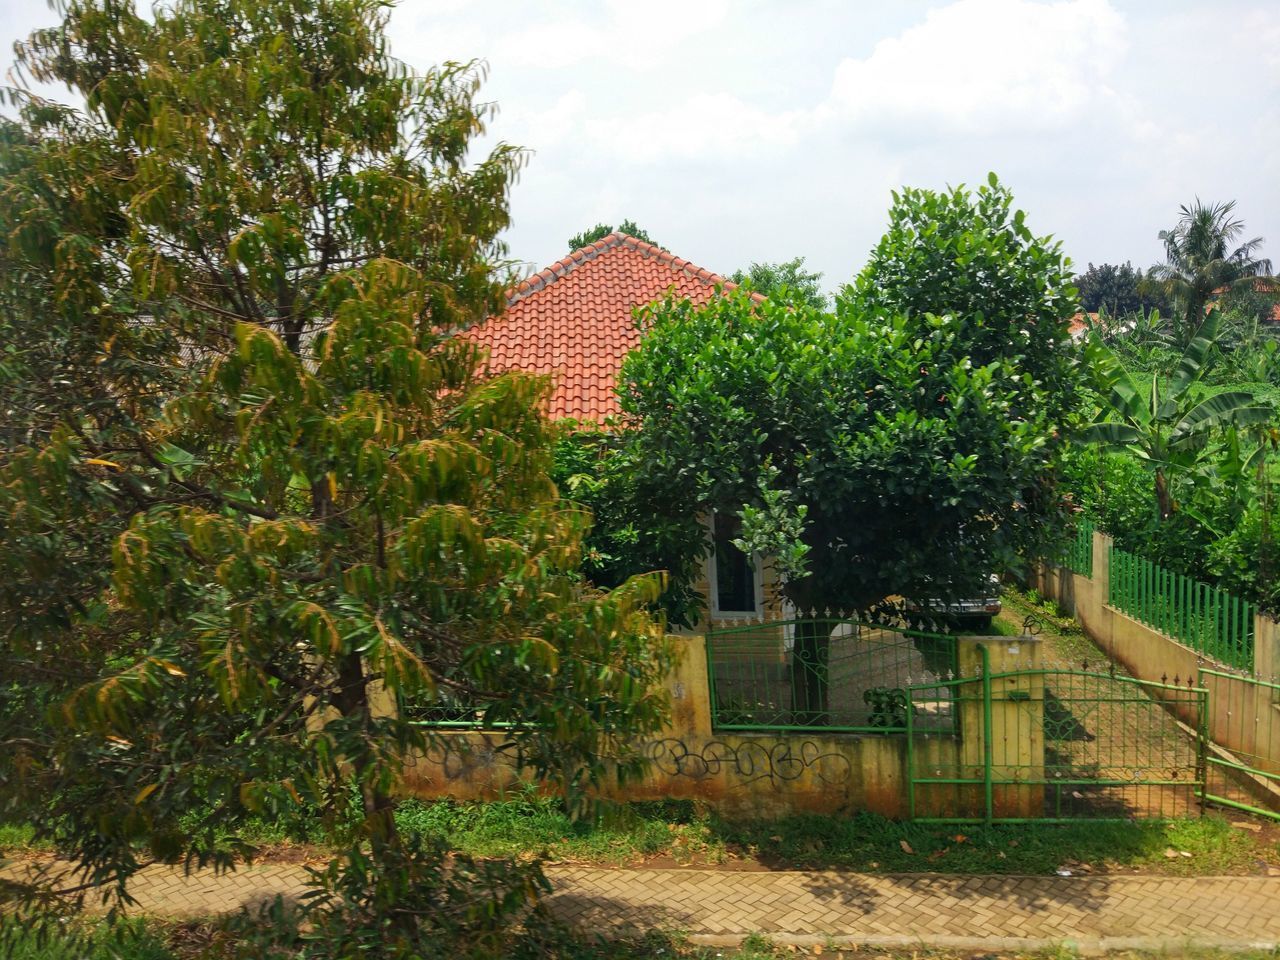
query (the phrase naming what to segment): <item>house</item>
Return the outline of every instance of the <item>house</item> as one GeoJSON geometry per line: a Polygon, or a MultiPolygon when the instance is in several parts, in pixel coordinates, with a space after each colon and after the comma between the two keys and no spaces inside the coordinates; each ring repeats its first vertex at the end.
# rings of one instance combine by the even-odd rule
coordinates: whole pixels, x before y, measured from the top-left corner
{"type": "MultiPolygon", "coordinates": [[[[509,290],[507,311],[469,330],[467,336],[488,349],[490,371],[516,370],[553,376],[554,384],[548,411],[551,418],[601,424],[622,413],[615,389],[624,359],[642,339],[632,311],[671,294],[701,305],[717,295],[717,288],[732,290],[736,285],[719,275],[649,243],[616,232],[573,252],[509,290]]],[[[713,620],[755,618],[776,601],[767,585],[767,564],[753,562],[730,542],[739,535],[736,518],[718,516],[710,523],[713,548],[702,589],[709,600],[713,620]]]]}
{"type": "MultiPolygon", "coordinates": [[[[696,628],[678,632],[681,655],[663,685],[672,706],[666,728],[636,746],[650,762],[642,778],[601,788],[616,799],[696,798],[757,819],[803,810],[828,814],[865,808],[885,815],[971,815],[984,795],[972,787],[967,758],[984,757],[985,737],[1004,746],[1020,731],[1039,730],[1037,696],[1003,697],[985,722],[980,696],[953,696],[956,683],[973,685],[979,665],[1002,672],[1038,663],[1038,647],[1030,640],[987,650],[978,639],[917,634],[831,615],[799,617],[780,601],[771,564],[736,548],[736,518],[716,514],[706,520],[708,547],[701,591],[708,599],[706,617],[696,628]],[[926,770],[961,771],[941,783],[908,788],[916,761],[926,770]],[[908,694],[912,685],[931,683],[923,694],[908,694]]],[[[722,277],[650,244],[616,232],[567,256],[509,290],[507,310],[462,334],[488,350],[490,371],[519,370],[553,377],[548,413],[554,419],[609,425],[622,412],[615,391],[625,356],[641,342],[633,311],[672,294],[702,305],[731,285],[722,277]]],[[[526,775],[511,758],[509,733],[485,728],[483,715],[463,704],[446,717],[423,717],[437,727],[431,747],[415,759],[406,773],[405,788],[422,797],[491,798],[512,790],[526,775]]],[[[1043,806],[1043,788],[1018,784],[1001,791],[997,799],[1008,815],[1028,816],[1043,806]]],[[[1017,746],[1020,770],[1042,766],[1043,742],[1017,746]]]]}
{"type": "Polygon", "coordinates": [[[1097,324],[1099,317],[1098,312],[1078,312],[1071,317],[1068,322],[1068,330],[1071,341],[1079,341],[1084,339],[1093,325],[1097,324]]]}
{"type": "Polygon", "coordinates": [[[574,252],[516,285],[508,293],[506,312],[473,328],[467,335],[488,349],[491,371],[517,370],[553,376],[555,387],[548,412],[551,418],[600,423],[622,413],[614,390],[624,357],[641,342],[632,310],[665,297],[669,292],[700,305],[715,297],[717,285],[731,290],[736,286],[724,278],[656,246],[621,233],[613,233],[574,252]]]}
{"type": "MultiPolygon", "coordinates": [[[[1273,300],[1270,316],[1263,318],[1264,322],[1275,323],[1280,323],[1280,278],[1264,276],[1252,277],[1250,285],[1254,293],[1273,300]]],[[[1220,299],[1232,288],[1223,286],[1214,290],[1212,295],[1207,304],[1207,308],[1218,307],[1220,299]]]]}

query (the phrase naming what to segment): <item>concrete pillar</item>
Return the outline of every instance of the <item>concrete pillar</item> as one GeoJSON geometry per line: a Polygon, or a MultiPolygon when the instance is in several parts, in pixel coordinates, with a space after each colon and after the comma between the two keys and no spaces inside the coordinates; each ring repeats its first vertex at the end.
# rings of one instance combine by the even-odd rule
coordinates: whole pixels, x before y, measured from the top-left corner
{"type": "Polygon", "coordinates": [[[1253,669],[1254,675],[1261,679],[1273,681],[1280,677],[1280,623],[1260,613],[1255,615],[1254,632],[1254,660],[1253,669]]]}
{"type": "Polygon", "coordinates": [[[708,661],[705,636],[696,634],[674,636],[679,658],[678,663],[665,682],[671,701],[671,720],[667,735],[683,739],[688,736],[711,737],[711,693],[709,684],[708,661]]]}
{"type": "Polygon", "coordinates": [[[980,797],[970,796],[981,803],[975,812],[971,802],[965,803],[975,815],[982,815],[987,805],[989,767],[990,813],[996,817],[1040,817],[1044,807],[1044,679],[1041,673],[1042,651],[1040,640],[1030,637],[960,637],[959,657],[962,677],[980,677],[982,672],[982,652],[985,647],[990,681],[989,728],[987,714],[986,685],[980,681],[963,685],[960,707],[961,735],[961,761],[967,777],[984,780],[980,797]]]}
{"type": "Polygon", "coordinates": [[[1112,538],[1106,534],[1096,530],[1092,534],[1092,581],[1096,595],[1102,604],[1110,604],[1109,585],[1109,566],[1112,538]]]}

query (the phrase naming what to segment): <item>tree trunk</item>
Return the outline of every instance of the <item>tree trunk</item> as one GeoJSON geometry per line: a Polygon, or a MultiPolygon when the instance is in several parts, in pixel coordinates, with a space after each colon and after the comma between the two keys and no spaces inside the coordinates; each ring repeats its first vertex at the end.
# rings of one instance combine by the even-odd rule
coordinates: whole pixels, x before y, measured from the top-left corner
{"type": "Polygon", "coordinates": [[[1166,520],[1173,514],[1173,501],[1169,490],[1168,481],[1162,470],[1157,470],[1155,476],[1155,490],[1160,520],[1166,520]]]}
{"type": "Polygon", "coordinates": [[[826,726],[829,722],[828,710],[830,625],[826,620],[800,620],[796,624],[792,660],[792,704],[793,724],[807,726],[826,726]]]}

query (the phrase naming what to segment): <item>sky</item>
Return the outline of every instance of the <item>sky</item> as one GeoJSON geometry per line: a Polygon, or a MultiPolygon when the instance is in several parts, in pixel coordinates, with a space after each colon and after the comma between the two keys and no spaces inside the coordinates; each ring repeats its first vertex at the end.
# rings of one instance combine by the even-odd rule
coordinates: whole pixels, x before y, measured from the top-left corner
{"type": "MultiPolygon", "coordinates": [[[[906,185],[936,188],[981,182],[994,170],[1012,191],[1034,231],[1056,237],[1075,264],[1128,261],[1144,268],[1162,259],[1158,231],[1173,225],[1183,203],[1235,199],[1249,236],[1266,236],[1263,253],[1280,262],[1280,0],[895,0],[598,0],[590,4],[547,0],[401,0],[391,16],[391,52],[413,66],[482,57],[490,69],[483,95],[500,106],[488,136],[527,147],[532,153],[512,196],[511,254],[535,271],[568,253],[567,238],[599,222],[632,220],[673,253],[717,272],[803,255],[831,290],[854,276],[884,230],[893,189],[906,185]]],[[[0,49],[57,18],[41,0],[0,0],[0,49]]]]}

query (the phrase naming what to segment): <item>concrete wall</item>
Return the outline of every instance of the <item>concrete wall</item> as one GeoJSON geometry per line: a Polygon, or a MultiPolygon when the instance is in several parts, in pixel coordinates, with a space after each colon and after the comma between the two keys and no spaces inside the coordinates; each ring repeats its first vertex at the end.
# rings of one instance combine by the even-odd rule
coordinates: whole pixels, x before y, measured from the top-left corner
{"type": "MultiPolygon", "coordinates": [[[[638,746],[649,761],[646,775],[640,780],[606,789],[606,796],[625,800],[689,798],[705,801],[728,815],[770,818],[801,811],[831,813],[868,810],[892,817],[908,817],[908,741],[904,734],[716,733],[711,726],[705,641],[699,636],[684,636],[680,662],[665,684],[673,705],[668,728],[638,746]]],[[[408,766],[405,787],[408,793],[424,798],[495,799],[521,785],[521,774],[498,748],[502,734],[468,731],[441,731],[434,746],[408,766]]],[[[968,770],[980,783],[984,749],[981,703],[963,705],[959,733],[917,738],[917,770],[968,770]]],[[[1037,735],[1025,743],[1009,743],[1008,729],[1017,729],[1010,707],[1026,710],[1025,702],[1013,703],[1001,687],[993,712],[993,744],[998,761],[1032,779],[1043,776],[1043,743],[1037,735]]],[[[992,652],[993,670],[1029,668],[1039,661],[1037,644],[1011,642],[1009,638],[961,638],[961,665],[972,670],[978,661],[977,644],[986,643],[992,652]]],[[[920,799],[919,815],[981,816],[984,802],[981,787],[931,787],[920,799]]],[[[997,800],[1001,815],[1036,815],[1043,803],[1033,787],[1005,786],[997,800]]]]}
{"type": "MultiPolygon", "coordinates": [[[[1202,667],[1227,673],[1235,672],[1108,605],[1109,565],[1111,538],[1095,531],[1093,545],[1093,578],[1084,577],[1065,568],[1042,567],[1033,571],[1028,584],[1075,616],[1087,634],[1111,657],[1137,678],[1154,681],[1195,678],[1209,689],[1208,734],[1214,742],[1236,754],[1249,765],[1280,773],[1280,692],[1242,678],[1217,677],[1199,673],[1202,667]]],[[[1270,680],[1280,675],[1280,624],[1260,614],[1255,619],[1254,677],[1270,680]]],[[[1198,726],[1198,717],[1181,716],[1185,722],[1198,726]]],[[[1158,696],[1158,688],[1149,691],[1158,696]]]]}

